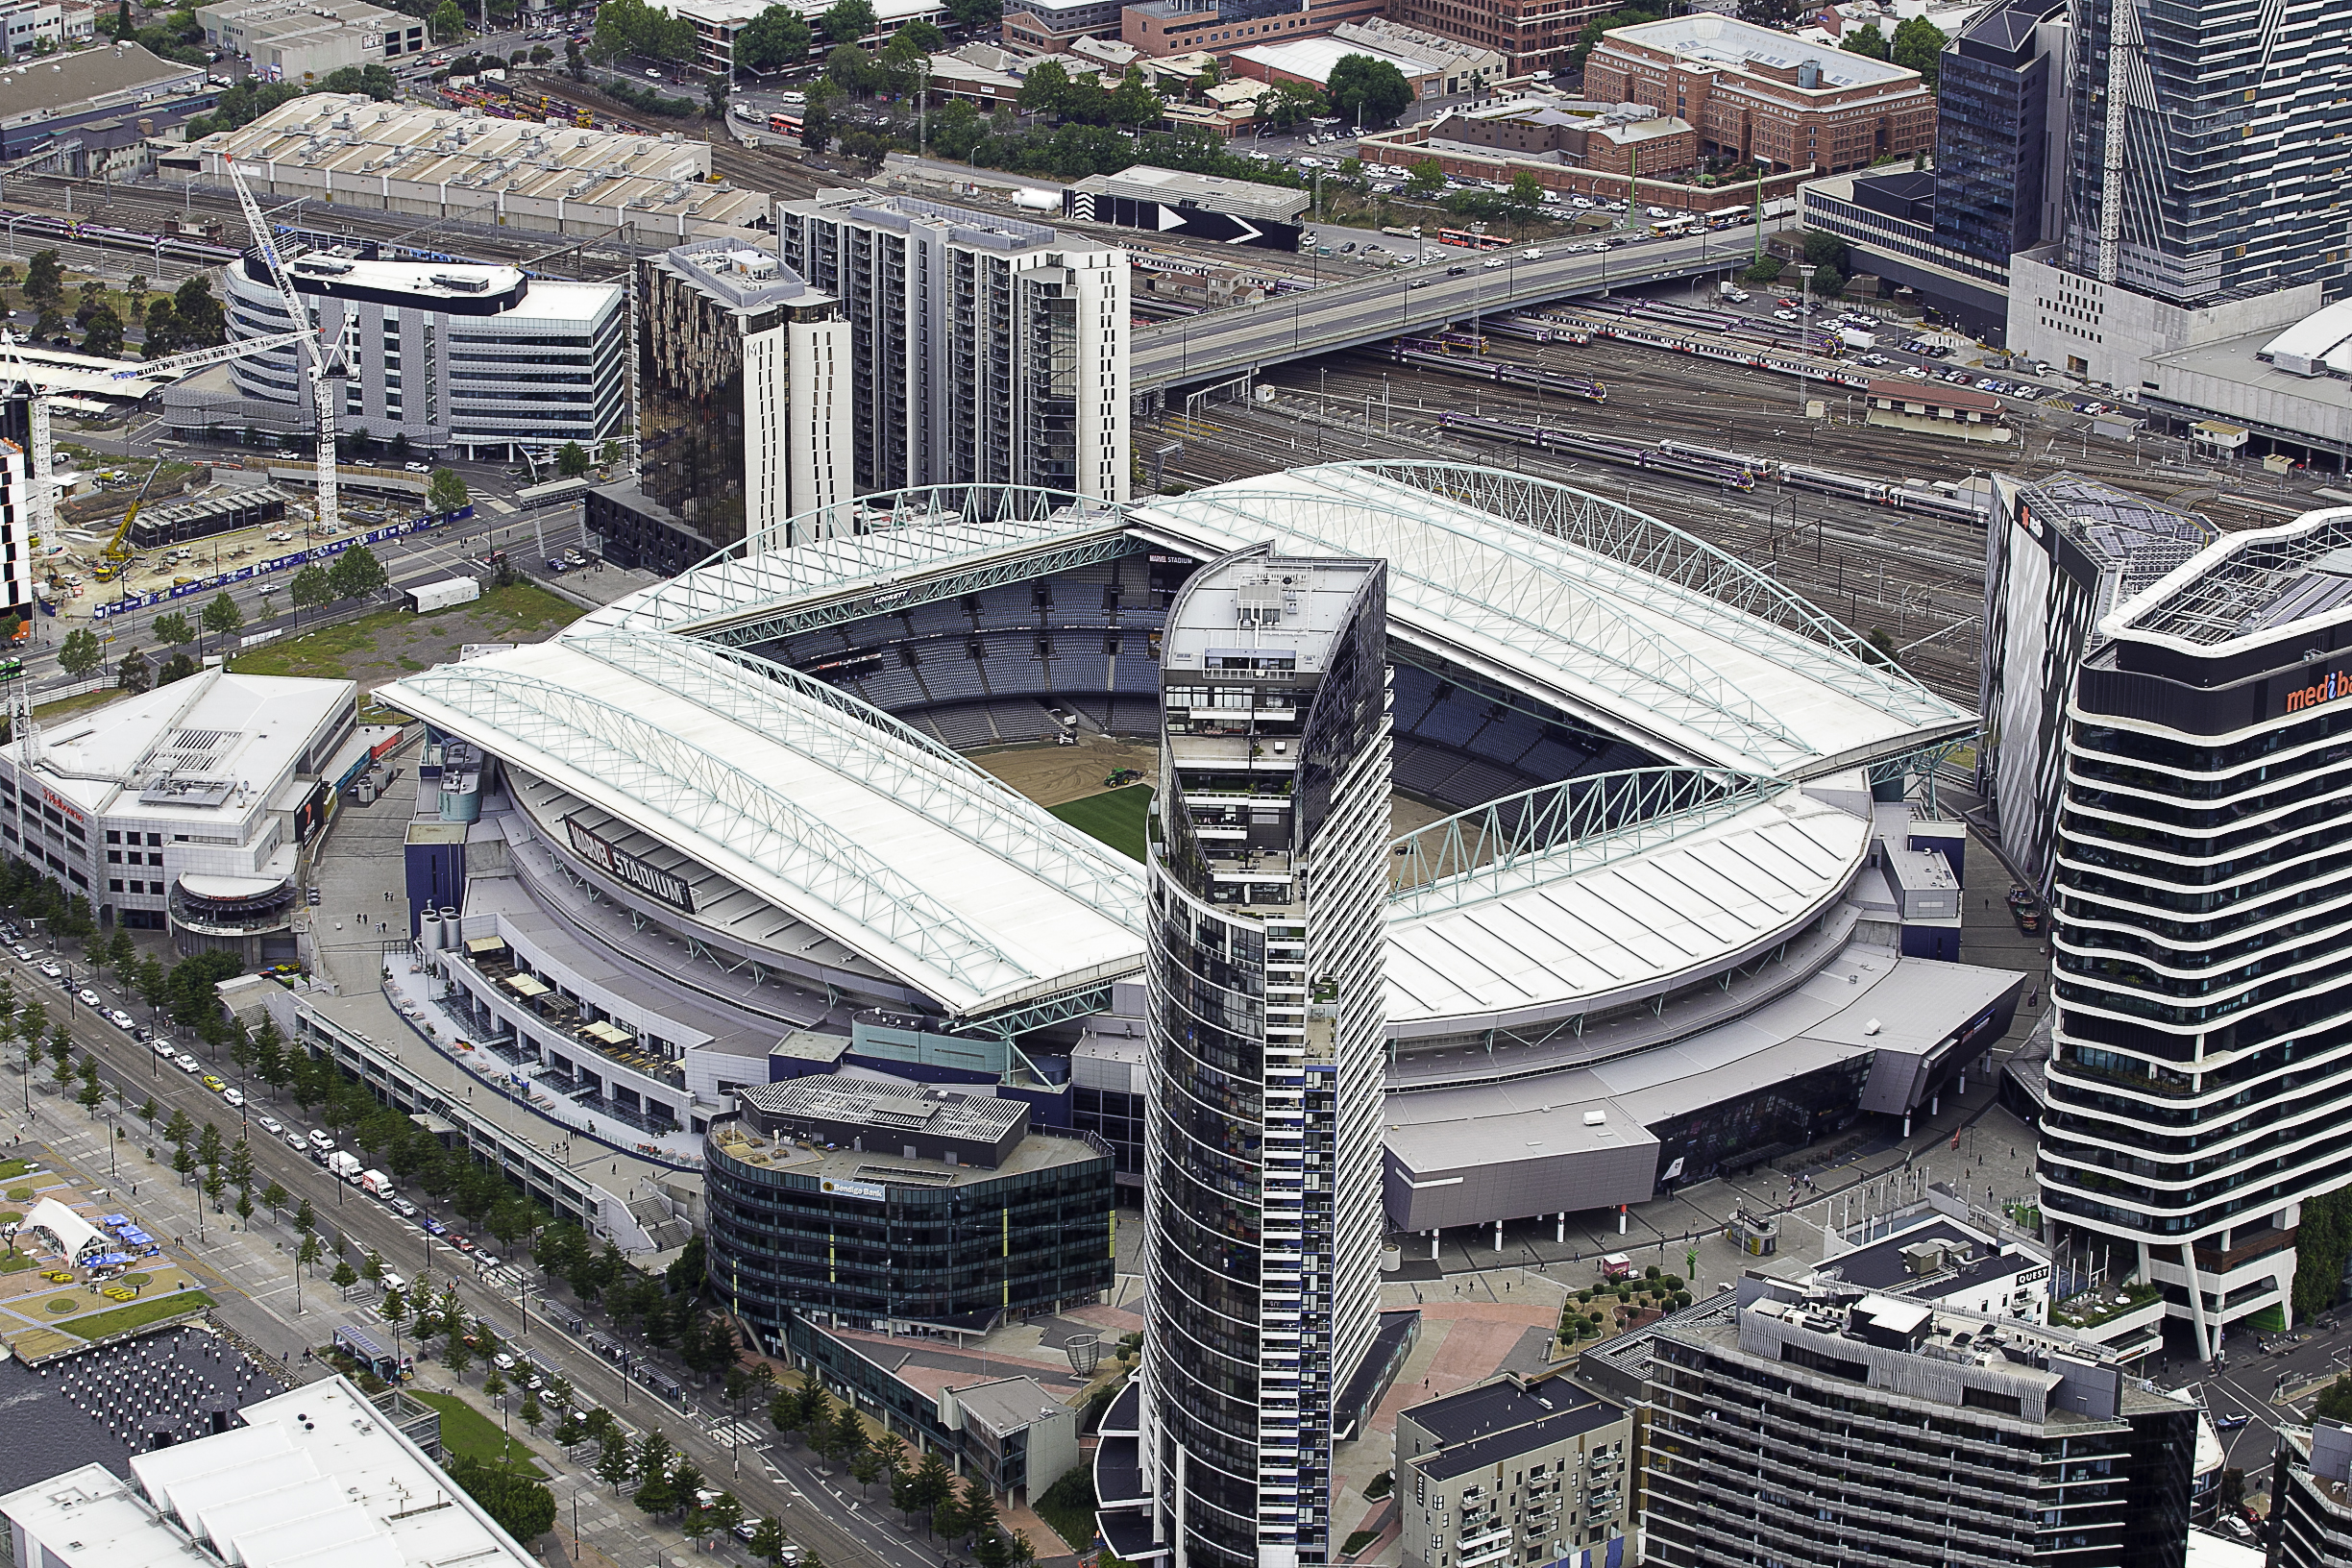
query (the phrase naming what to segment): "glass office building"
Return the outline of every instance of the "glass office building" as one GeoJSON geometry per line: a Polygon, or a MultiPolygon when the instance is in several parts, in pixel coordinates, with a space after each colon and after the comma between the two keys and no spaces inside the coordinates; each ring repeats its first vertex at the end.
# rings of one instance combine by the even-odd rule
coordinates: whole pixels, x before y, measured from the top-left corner
{"type": "Polygon", "coordinates": [[[2051,86],[2055,69],[2052,46],[2063,48],[2064,28],[2046,25],[2064,11],[2065,0],[2011,0],[1974,19],[1941,54],[1939,72],[1933,219],[1937,240],[1963,254],[2005,265],[2012,255],[2040,243],[2046,185],[2051,86]]]}
{"type": "Polygon", "coordinates": [[[2072,0],[2074,50],[2070,86],[2065,268],[2088,278],[2109,278],[2102,257],[2113,247],[2113,282],[2160,300],[2185,306],[2317,280],[2340,292],[2348,251],[2339,201],[2344,174],[2339,149],[2352,129],[2352,97],[2342,90],[2352,35],[2344,13],[2315,0],[2268,5],[2252,0],[2194,0],[2159,8],[2143,0],[2072,0]]]}
{"type": "Polygon", "coordinates": [[[1149,1055],[1145,1164],[1147,1304],[1139,1444],[1155,1535],[1182,1568],[1279,1568],[1329,1561],[1335,1550],[1332,1480],[1335,1402],[1372,1350],[1377,1311],[1389,760],[1384,562],[1276,557],[1262,545],[1202,567],[1174,600],[1163,644],[1163,784],[1150,854],[1149,1055]]]}

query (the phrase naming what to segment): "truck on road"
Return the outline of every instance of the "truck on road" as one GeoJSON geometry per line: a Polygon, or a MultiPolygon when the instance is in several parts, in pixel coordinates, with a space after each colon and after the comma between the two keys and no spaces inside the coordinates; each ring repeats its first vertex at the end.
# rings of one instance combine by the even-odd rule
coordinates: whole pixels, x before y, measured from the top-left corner
{"type": "Polygon", "coordinates": [[[380,1170],[369,1169],[361,1172],[357,1180],[362,1190],[369,1195],[388,1203],[395,1195],[394,1180],[380,1170]]]}
{"type": "Polygon", "coordinates": [[[356,1157],[345,1151],[336,1151],[327,1156],[326,1167],[333,1176],[348,1183],[355,1183],[359,1178],[361,1167],[360,1163],[356,1157]]]}

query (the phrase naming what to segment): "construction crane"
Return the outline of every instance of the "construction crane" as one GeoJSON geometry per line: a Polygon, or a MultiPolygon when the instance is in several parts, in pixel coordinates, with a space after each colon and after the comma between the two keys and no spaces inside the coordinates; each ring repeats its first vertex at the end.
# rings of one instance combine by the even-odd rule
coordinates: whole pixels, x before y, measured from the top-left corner
{"type": "MultiPolygon", "coordinates": [[[[233,158],[222,157],[238,199],[245,222],[308,361],[313,389],[318,441],[316,475],[317,525],[322,533],[331,534],[339,527],[334,417],[335,385],[331,373],[331,353],[293,286],[270,227],[233,158]]],[[[355,310],[348,318],[355,322],[355,310]]]]}
{"type": "Polygon", "coordinates": [[[104,549],[102,559],[95,569],[94,576],[98,581],[108,581],[119,575],[132,552],[128,542],[132,527],[156,478],[164,465],[160,457],[154,461],[116,531],[104,549]]]}
{"type": "MultiPolygon", "coordinates": [[[[306,334],[288,332],[242,341],[105,371],[76,367],[52,367],[26,360],[19,352],[23,342],[0,328],[0,388],[21,387],[27,396],[29,447],[27,511],[32,538],[47,541],[55,538],[52,494],[53,447],[51,420],[53,400],[63,391],[79,388],[101,390],[112,383],[174,376],[221,362],[287,346],[306,334]]],[[[109,546],[110,560],[128,555],[109,546]]]]}

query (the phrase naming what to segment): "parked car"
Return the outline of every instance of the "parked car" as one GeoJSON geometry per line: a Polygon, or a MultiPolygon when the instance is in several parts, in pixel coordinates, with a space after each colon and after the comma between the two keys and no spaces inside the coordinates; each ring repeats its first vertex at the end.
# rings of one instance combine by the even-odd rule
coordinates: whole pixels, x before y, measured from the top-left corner
{"type": "Polygon", "coordinates": [[[171,1041],[158,1037],[151,1041],[152,1048],[157,1055],[167,1060],[174,1059],[178,1053],[171,1041]]]}
{"type": "Polygon", "coordinates": [[[259,1126],[273,1138],[283,1137],[284,1127],[273,1117],[263,1116],[257,1119],[259,1126]]]}
{"type": "Polygon", "coordinates": [[[39,971],[43,976],[52,980],[61,979],[63,975],[63,968],[52,960],[39,965],[39,971]]]}
{"type": "Polygon", "coordinates": [[[307,1136],[312,1146],[322,1150],[331,1150],[334,1146],[334,1139],[323,1129],[312,1129],[307,1136]]]}
{"type": "Polygon", "coordinates": [[[282,1135],[283,1140],[289,1148],[299,1152],[305,1151],[307,1147],[304,1139],[299,1134],[290,1131],[282,1135]]]}
{"type": "Polygon", "coordinates": [[[199,1074],[203,1071],[201,1062],[189,1054],[183,1052],[176,1058],[176,1064],[180,1070],[189,1074],[199,1074]]]}
{"type": "Polygon", "coordinates": [[[415,1219],[419,1213],[416,1206],[410,1200],[396,1197],[390,1206],[404,1218],[415,1219]]]}
{"type": "Polygon", "coordinates": [[[226,1087],[220,1090],[226,1105],[234,1108],[241,1108],[245,1103],[245,1097],[241,1090],[233,1087],[226,1087]]]}
{"type": "Polygon", "coordinates": [[[449,1229],[445,1222],[431,1215],[423,1215],[419,1221],[421,1227],[429,1234],[438,1237],[446,1237],[449,1234],[449,1229]]]}
{"type": "Polygon", "coordinates": [[[202,1085],[208,1090],[217,1093],[225,1090],[228,1087],[224,1081],[216,1075],[207,1074],[201,1078],[202,1085]]]}
{"type": "Polygon", "coordinates": [[[112,1009],[108,1014],[109,1019],[118,1027],[128,1031],[135,1029],[135,1021],[129,1013],[121,1009],[112,1009]]]}

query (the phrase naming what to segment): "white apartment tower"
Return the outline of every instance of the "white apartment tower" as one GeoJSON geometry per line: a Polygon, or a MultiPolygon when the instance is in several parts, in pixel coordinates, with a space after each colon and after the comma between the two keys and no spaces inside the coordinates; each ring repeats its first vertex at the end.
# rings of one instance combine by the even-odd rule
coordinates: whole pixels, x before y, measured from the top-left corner
{"type": "Polygon", "coordinates": [[[965,483],[1025,485],[1118,502],[1128,499],[1128,263],[1124,251],[1061,234],[1051,228],[910,198],[839,189],[776,207],[783,262],[813,287],[839,300],[851,331],[856,484],[861,493],[965,483]]]}
{"type": "Polygon", "coordinates": [[[1202,567],[1174,598],[1163,640],[1163,789],[1149,868],[1149,1105],[1145,1150],[1146,1327],[1140,1377],[1139,1453],[1154,1531],[1179,1568],[1286,1568],[1332,1558],[1334,1409],[1374,1344],[1378,1296],[1386,854],[1390,742],[1385,673],[1384,562],[1283,558],[1262,544],[1202,567]]]}

